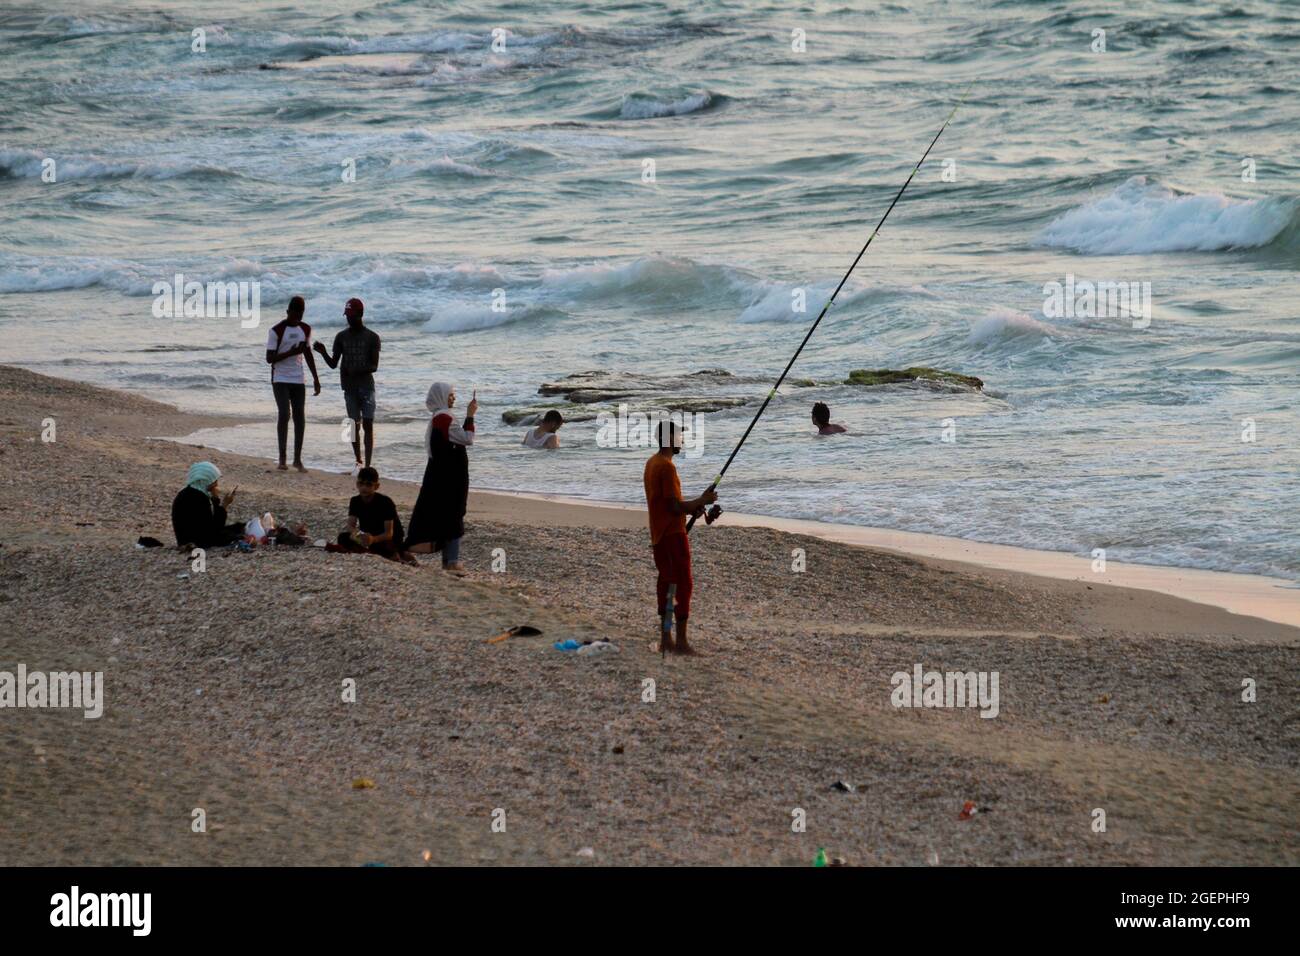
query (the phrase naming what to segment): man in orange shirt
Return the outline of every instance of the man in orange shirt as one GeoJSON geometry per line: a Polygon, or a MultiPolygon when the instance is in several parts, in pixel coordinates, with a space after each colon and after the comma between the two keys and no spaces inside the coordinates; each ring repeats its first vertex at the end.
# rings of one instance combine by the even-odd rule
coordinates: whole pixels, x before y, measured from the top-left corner
{"type": "Polygon", "coordinates": [[[657,592],[659,618],[662,623],[668,612],[669,588],[674,585],[677,632],[675,642],[670,631],[660,628],[660,651],[684,654],[695,653],[687,641],[687,627],[693,583],[690,561],[690,551],[686,530],[686,515],[699,515],[718,498],[712,487],[695,499],[682,500],[679,476],[671,458],[681,452],[681,426],[668,420],[659,424],[660,449],[645,465],[644,482],[655,565],[658,571],[657,592]]]}

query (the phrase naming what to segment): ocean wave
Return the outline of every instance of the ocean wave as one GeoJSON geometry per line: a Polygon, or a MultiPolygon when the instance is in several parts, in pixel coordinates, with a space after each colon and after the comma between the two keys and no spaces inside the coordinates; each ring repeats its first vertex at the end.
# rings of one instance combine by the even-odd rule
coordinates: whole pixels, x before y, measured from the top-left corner
{"type": "MultiPolygon", "coordinates": [[[[795,322],[810,323],[822,308],[834,290],[838,280],[831,279],[810,283],[779,282],[740,275],[732,276],[732,285],[749,300],[736,320],[743,324],[774,322],[795,322]],[[796,293],[803,290],[804,312],[795,310],[796,293]]],[[[929,297],[930,293],[921,286],[881,285],[851,281],[847,283],[836,300],[836,309],[854,303],[910,295],[929,297]]]]}
{"type": "Polygon", "coordinates": [[[543,271],[540,280],[542,287],[570,299],[605,298],[613,294],[660,299],[667,304],[679,301],[698,301],[700,295],[716,289],[719,282],[727,280],[734,272],[726,267],[701,264],[683,257],[651,256],[620,263],[599,263],[561,268],[550,268],[543,271]]]}
{"type": "Polygon", "coordinates": [[[473,178],[491,177],[497,174],[487,169],[453,160],[445,153],[440,159],[424,162],[412,163],[397,161],[390,164],[389,170],[398,175],[414,175],[455,176],[473,178]]]}
{"type": "Polygon", "coordinates": [[[480,76],[569,58],[559,47],[567,46],[577,34],[569,29],[524,35],[503,28],[501,49],[495,49],[493,32],[475,33],[453,30],[422,33],[397,33],[363,38],[333,35],[254,34],[238,37],[239,44],[265,57],[261,69],[300,69],[394,76],[421,74],[421,82],[433,84],[471,80],[480,76]]]}
{"type": "Polygon", "coordinates": [[[181,162],[173,163],[148,162],[126,159],[109,159],[93,155],[75,156],[47,155],[39,151],[4,148],[0,148],[0,176],[11,178],[41,178],[47,157],[55,160],[54,169],[57,181],[123,178],[139,178],[163,180],[194,176],[219,177],[238,176],[236,172],[206,164],[181,162]]]}
{"type": "MultiPolygon", "coordinates": [[[[810,321],[834,290],[835,278],[802,284],[772,279],[732,266],[658,255],[611,262],[598,262],[540,269],[470,262],[448,265],[413,262],[403,257],[340,255],[307,258],[297,263],[277,262],[273,267],[254,259],[190,260],[130,260],[105,257],[36,256],[0,253],[0,294],[39,293],[99,286],[130,296],[152,296],[154,282],[172,282],[179,271],[186,281],[258,281],[264,310],[294,294],[306,295],[310,311],[353,295],[385,302],[383,322],[422,323],[437,331],[469,331],[538,316],[536,312],[519,312],[516,303],[529,302],[528,308],[562,316],[572,309],[613,302],[636,303],[662,310],[712,308],[738,311],[740,323],[810,321]],[[490,296],[495,289],[506,289],[512,306],[504,313],[492,311],[490,296]],[[793,312],[794,291],[805,289],[805,312],[793,312]],[[435,320],[429,320],[429,302],[443,301],[435,320]]],[[[929,291],[918,285],[861,284],[850,281],[838,297],[837,306],[902,296],[933,297],[929,291]]]]}
{"type": "Polygon", "coordinates": [[[980,317],[972,323],[967,339],[968,344],[984,346],[1012,341],[1029,341],[1036,342],[1058,333],[1053,327],[1032,317],[1026,313],[1009,310],[995,310],[980,317]]]}
{"type": "MultiPolygon", "coordinates": [[[[448,54],[479,50],[492,53],[493,33],[473,33],[462,31],[436,31],[424,33],[401,33],[362,38],[344,36],[276,34],[266,38],[252,36],[246,41],[255,46],[270,49],[278,58],[303,60],[322,56],[346,54],[448,54]]],[[[566,34],[560,30],[527,37],[503,28],[504,47],[507,52],[516,47],[525,49],[546,47],[563,41],[566,34]]]]}
{"type": "Polygon", "coordinates": [[[172,262],[151,264],[100,257],[38,257],[0,253],[0,294],[40,293],[99,287],[108,288],[128,296],[152,296],[155,282],[172,282],[177,271],[183,273],[186,279],[203,282],[260,279],[266,274],[260,264],[246,259],[233,259],[205,266],[172,262]]]}
{"type": "Polygon", "coordinates": [[[617,113],[617,118],[633,120],[660,118],[713,110],[723,105],[727,98],[723,96],[706,91],[687,94],[677,99],[665,100],[644,94],[635,93],[624,96],[617,113]]]}
{"type": "Polygon", "coordinates": [[[1234,200],[1216,193],[1195,194],[1179,191],[1149,181],[1145,176],[1134,176],[1105,196],[1058,216],[1041,231],[1036,240],[1043,245],[1098,255],[1116,255],[1184,251],[1208,251],[1266,246],[1274,240],[1297,218],[1297,202],[1292,198],[1234,200]]]}
{"type": "Polygon", "coordinates": [[[524,321],[563,316],[559,310],[537,305],[507,305],[499,311],[490,304],[462,302],[441,303],[436,309],[434,315],[424,323],[425,331],[450,333],[476,331],[524,321]]]}
{"type": "Polygon", "coordinates": [[[46,39],[64,40],[104,35],[117,35],[137,33],[155,33],[174,28],[174,21],[165,15],[159,14],[140,19],[124,15],[55,15],[47,16],[31,30],[31,35],[46,39]]]}
{"type": "Polygon", "coordinates": [[[348,53],[313,56],[301,60],[262,64],[259,69],[272,70],[291,70],[303,72],[348,74],[352,73],[383,77],[408,76],[428,73],[436,67],[426,54],[416,53],[348,53]]]}

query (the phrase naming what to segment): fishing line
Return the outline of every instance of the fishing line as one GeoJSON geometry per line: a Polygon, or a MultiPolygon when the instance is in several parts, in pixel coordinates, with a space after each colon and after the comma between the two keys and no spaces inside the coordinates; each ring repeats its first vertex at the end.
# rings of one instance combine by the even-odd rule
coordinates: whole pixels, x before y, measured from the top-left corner
{"type": "MultiPolygon", "coordinates": [[[[709,490],[716,489],[743,445],[810,339],[874,239],[879,233],[889,215],[908,187],[953,117],[964,101],[971,87],[969,83],[960,99],[950,112],[933,139],[868,238],[819,314],[808,330],[799,346],[767,395],[719,472],[710,485],[709,490]]],[[[692,515],[685,528],[688,534],[696,522],[698,516],[692,515]]]]}

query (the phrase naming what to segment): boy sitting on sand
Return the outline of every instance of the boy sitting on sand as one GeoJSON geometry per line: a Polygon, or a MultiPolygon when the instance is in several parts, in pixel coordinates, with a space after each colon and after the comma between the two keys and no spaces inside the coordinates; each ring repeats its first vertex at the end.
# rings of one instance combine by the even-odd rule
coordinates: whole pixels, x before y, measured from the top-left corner
{"type": "Polygon", "coordinates": [[[541,423],[526,433],[523,440],[523,445],[530,448],[541,449],[554,449],[559,447],[558,431],[563,423],[563,417],[557,409],[547,411],[541,423]]]}
{"type": "Polygon", "coordinates": [[[816,402],[812,409],[812,420],[818,428],[818,434],[823,436],[844,433],[848,432],[844,426],[830,422],[830,411],[828,405],[822,402],[816,402]]]}
{"type": "Polygon", "coordinates": [[[697,498],[683,501],[678,474],[672,459],[681,451],[681,426],[671,421],[662,421],[659,426],[660,450],[648,460],[644,472],[644,481],[654,559],[658,573],[657,590],[659,623],[667,613],[669,585],[675,585],[676,639],[659,624],[660,651],[687,655],[695,653],[687,639],[687,628],[693,584],[690,549],[686,531],[686,515],[698,515],[718,498],[712,486],[697,498]]]}
{"type": "Polygon", "coordinates": [[[347,529],[340,533],[336,548],[348,552],[377,554],[392,560],[401,560],[410,564],[416,564],[415,558],[403,549],[403,529],[395,504],[391,498],[378,492],[380,483],[377,471],[372,467],[362,467],[355,478],[358,494],[350,499],[347,529]]]}

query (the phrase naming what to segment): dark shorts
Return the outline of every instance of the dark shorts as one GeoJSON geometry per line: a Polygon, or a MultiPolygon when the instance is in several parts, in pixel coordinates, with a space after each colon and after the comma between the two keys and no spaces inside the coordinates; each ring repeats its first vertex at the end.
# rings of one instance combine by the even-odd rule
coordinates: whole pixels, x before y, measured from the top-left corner
{"type": "Polygon", "coordinates": [[[374,387],[343,388],[346,410],[348,418],[354,421],[360,419],[373,420],[375,415],[375,392],[374,387]]]}

